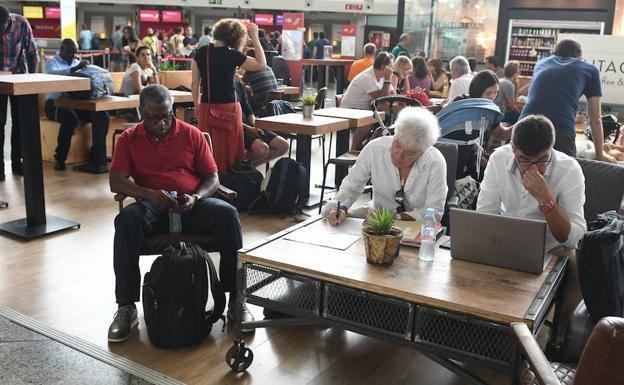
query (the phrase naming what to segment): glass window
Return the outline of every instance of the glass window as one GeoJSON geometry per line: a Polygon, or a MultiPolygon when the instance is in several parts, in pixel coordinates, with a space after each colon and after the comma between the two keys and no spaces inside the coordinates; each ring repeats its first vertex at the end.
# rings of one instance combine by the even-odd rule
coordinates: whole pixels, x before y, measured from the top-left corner
{"type": "Polygon", "coordinates": [[[476,58],[479,62],[483,62],[486,57],[494,54],[496,39],[499,5],[500,0],[434,0],[430,1],[414,0],[406,0],[404,31],[413,33],[415,37],[413,46],[409,48],[410,52],[418,50],[426,50],[428,57],[437,57],[448,61],[457,55],[471,56],[476,58]]]}

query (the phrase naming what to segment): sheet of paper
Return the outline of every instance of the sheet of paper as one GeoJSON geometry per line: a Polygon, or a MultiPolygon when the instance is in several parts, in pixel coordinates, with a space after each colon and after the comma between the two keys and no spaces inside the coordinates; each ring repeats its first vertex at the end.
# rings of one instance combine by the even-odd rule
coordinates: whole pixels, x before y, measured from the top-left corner
{"type": "Polygon", "coordinates": [[[285,236],[285,240],[331,248],[341,250],[346,250],[357,241],[361,238],[361,234],[362,220],[348,218],[339,226],[333,226],[324,220],[322,228],[303,228],[295,231],[285,236]]]}
{"type": "Polygon", "coordinates": [[[308,230],[306,231],[296,231],[284,237],[285,240],[331,248],[345,251],[360,238],[360,235],[333,233],[320,230],[316,230],[312,231],[308,230]]]}

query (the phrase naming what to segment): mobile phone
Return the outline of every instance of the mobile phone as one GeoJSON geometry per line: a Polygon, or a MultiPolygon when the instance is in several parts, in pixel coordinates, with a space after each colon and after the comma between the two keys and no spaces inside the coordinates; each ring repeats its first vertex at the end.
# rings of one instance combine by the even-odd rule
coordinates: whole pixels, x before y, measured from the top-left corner
{"type": "Polygon", "coordinates": [[[451,248],[451,240],[450,238],[440,244],[439,246],[440,248],[450,250],[451,248]]]}

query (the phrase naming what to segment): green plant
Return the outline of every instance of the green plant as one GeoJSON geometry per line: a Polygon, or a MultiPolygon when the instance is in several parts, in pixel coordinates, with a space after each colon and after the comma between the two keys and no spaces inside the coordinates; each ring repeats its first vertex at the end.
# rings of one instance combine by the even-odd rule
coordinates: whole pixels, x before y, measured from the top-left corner
{"type": "Polygon", "coordinates": [[[367,226],[371,233],[378,235],[386,235],[391,234],[391,230],[393,225],[395,221],[395,216],[393,212],[386,208],[373,211],[370,215],[367,222],[367,226]]]}
{"type": "Polygon", "coordinates": [[[316,103],[316,96],[314,95],[304,95],[301,100],[303,103],[303,105],[310,105],[314,106],[316,103]]]}
{"type": "Polygon", "coordinates": [[[180,69],[180,66],[174,62],[172,61],[162,61],[159,66],[160,71],[175,71],[180,69]]]}

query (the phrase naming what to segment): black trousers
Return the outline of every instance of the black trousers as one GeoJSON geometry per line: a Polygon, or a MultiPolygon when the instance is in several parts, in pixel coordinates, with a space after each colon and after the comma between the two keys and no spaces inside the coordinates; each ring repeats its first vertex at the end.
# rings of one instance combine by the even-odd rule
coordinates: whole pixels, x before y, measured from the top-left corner
{"type": "MultiPolygon", "coordinates": [[[[139,265],[139,253],[141,244],[145,236],[154,233],[168,231],[168,211],[158,209],[146,201],[140,201],[129,205],[122,209],[115,219],[114,254],[114,268],[116,279],[116,300],[118,304],[127,304],[139,301],[141,279],[139,265]]],[[[225,291],[235,292],[237,251],[242,247],[242,234],[240,222],[237,210],[228,203],[216,198],[204,198],[197,202],[191,211],[182,215],[182,231],[199,233],[207,228],[214,229],[215,235],[219,242],[220,262],[219,275],[225,291]]]]}
{"type": "MultiPolygon", "coordinates": [[[[45,110],[47,118],[60,123],[60,127],[57,138],[57,146],[55,152],[55,157],[57,161],[63,162],[66,160],[69,150],[72,136],[80,121],[83,121],[92,123],[92,142],[94,147],[99,146],[105,150],[106,142],[105,144],[109,123],[109,114],[106,112],[99,112],[93,113],[86,111],[54,106],[54,101],[48,98],[45,105],[45,110]],[[94,120],[97,120],[97,124],[94,124],[94,120]]],[[[95,163],[101,163],[101,159],[100,161],[95,163]]]]}
{"type": "Polygon", "coordinates": [[[11,105],[11,117],[12,121],[11,140],[11,161],[17,163],[21,161],[21,133],[18,124],[19,120],[18,113],[18,97],[0,94],[0,159],[4,159],[2,150],[4,146],[5,132],[5,127],[7,119],[8,105],[9,98],[11,105]]]}

